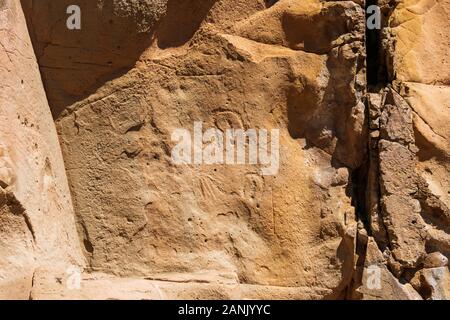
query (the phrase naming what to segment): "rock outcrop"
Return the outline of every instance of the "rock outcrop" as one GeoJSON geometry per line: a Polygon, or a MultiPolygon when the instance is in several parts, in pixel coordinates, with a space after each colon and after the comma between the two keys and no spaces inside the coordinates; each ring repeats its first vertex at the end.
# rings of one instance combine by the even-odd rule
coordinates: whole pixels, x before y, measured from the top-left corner
{"type": "Polygon", "coordinates": [[[0,165],[0,298],[28,299],[32,288],[33,275],[41,270],[64,270],[70,265],[85,265],[76,230],[72,203],[57,135],[44,90],[20,3],[13,0],[0,1],[0,165]]]}
{"type": "Polygon", "coordinates": [[[380,40],[378,58],[382,63],[372,72],[379,79],[368,96],[368,107],[370,115],[370,151],[367,189],[368,231],[371,236],[364,238],[364,244],[367,252],[377,250],[379,259],[372,264],[368,253],[364,256],[368,261],[358,267],[357,279],[364,277],[356,290],[358,298],[411,299],[418,297],[425,299],[447,299],[450,287],[448,263],[450,205],[448,199],[449,160],[448,125],[449,110],[448,95],[448,37],[439,30],[448,26],[448,12],[450,5],[448,1],[413,1],[397,1],[394,6],[384,2],[380,2],[385,18],[383,27],[379,34],[380,40]],[[369,290],[363,280],[373,265],[378,265],[384,274],[389,270],[389,280],[382,279],[391,288],[394,275],[395,290],[369,290]],[[380,89],[383,84],[388,88],[380,89]]]}
{"type": "Polygon", "coordinates": [[[0,296],[5,298],[62,299],[448,299],[450,290],[448,259],[450,255],[449,104],[449,39],[445,33],[450,7],[448,0],[378,2],[382,13],[382,29],[366,30],[365,3],[360,1],[168,0],[20,0],[0,0],[0,103],[0,296]],[[251,132],[263,129],[275,133],[258,155],[258,160],[273,155],[279,143],[279,157],[268,163],[236,162],[234,156],[211,163],[200,162],[194,146],[193,163],[176,164],[172,155],[177,143],[173,133],[180,129],[213,135],[201,143],[216,141],[232,129],[246,131],[245,150],[252,151],[251,132]],[[81,29],[68,29],[66,7],[76,4],[81,10],[81,29]]]}

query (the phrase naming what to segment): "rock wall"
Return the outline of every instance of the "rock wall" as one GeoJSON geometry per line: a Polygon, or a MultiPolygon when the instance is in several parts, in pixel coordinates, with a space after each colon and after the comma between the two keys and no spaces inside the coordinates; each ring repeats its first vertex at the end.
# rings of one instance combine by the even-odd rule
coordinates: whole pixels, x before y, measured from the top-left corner
{"type": "Polygon", "coordinates": [[[398,1],[393,5],[380,1],[385,20],[379,35],[380,43],[378,54],[381,64],[373,72],[378,73],[378,79],[384,80],[386,88],[380,90],[381,81],[368,97],[370,135],[369,140],[370,149],[367,190],[367,232],[362,232],[365,259],[357,269],[357,279],[362,276],[356,297],[370,299],[449,299],[450,281],[448,268],[450,219],[449,186],[449,159],[448,124],[450,104],[448,98],[448,65],[449,61],[448,38],[441,30],[447,28],[450,5],[448,1],[413,1],[398,1]],[[384,285],[377,290],[368,290],[365,281],[370,275],[369,268],[375,265],[381,267],[384,285]]]}
{"type": "Polygon", "coordinates": [[[445,33],[450,5],[447,0],[408,0],[395,2],[262,0],[60,0],[21,0],[29,34],[19,6],[10,1],[0,1],[0,17],[10,40],[0,46],[7,67],[1,74],[10,90],[2,88],[0,122],[18,126],[1,131],[0,161],[1,210],[0,229],[6,253],[16,251],[15,260],[0,260],[0,271],[13,264],[21,282],[9,284],[22,298],[131,299],[243,299],[447,299],[450,289],[448,266],[450,247],[448,108],[448,38],[445,33]],[[219,131],[256,129],[279,130],[279,164],[274,175],[263,175],[262,164],[174,164],[172,153],[176,145],[172,133],[181,128],[193,132],[200,121],[204,132],[213,127],[219,131]],[[67,287],[67,269],[50,270],[34,267],[58,260],[84,268],[79,289],[67,287]],[[380,31],[365,29],[365,8],[372,3],[381,6],[382,24],[380,31]],[[76,4],[81,8],[81,30],[66,28],[66,7],[76,4]],[[63,243],[53,255],[49,251],[57,239],[63,243]],[[36,162],[21,160],[20,154],[34,155],[36,162]],[[42,77],[41,82],[30,43],[30,36],[42,77]],[[56,127],[64,159],[60,158],[56,127]],[[39,113],[28,107],[30,103],[39,107],[39,113]]]}
{"type": "Polygon", "coordinates": [[[83,265],[84,261],[75,227],[73,209],[62,157],[57,135],[44,90],[20,3],[13,0],[1,0],[0,5],[0,174],[0,298],[28,299],[31,289],[33,276],[38,270],[51,269],[64,270],[69,265],[83,265]]]}

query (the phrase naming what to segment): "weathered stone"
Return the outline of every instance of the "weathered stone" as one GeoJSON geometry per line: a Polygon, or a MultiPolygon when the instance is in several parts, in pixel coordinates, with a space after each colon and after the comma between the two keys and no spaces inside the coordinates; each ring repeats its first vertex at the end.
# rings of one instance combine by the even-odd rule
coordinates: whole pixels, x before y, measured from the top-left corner
{"type": "Polygon", "coordinates": [[[449,271],[447,267],[440,267],[438,268],[431,268],[422,270],[422,275],[423,283],[430,291],[430,299],[437,300],[447,300],[450,298],[449,293],[450,295],[450,275],[449,271]]]}
{"type": "Polygon", "coordinates": [[[448,18],[448,9],[450,5],[448,0],[423,1],[417,0],[406,0],[399,2],[390,16],[389,23],[394,37],[396,41],[392,51],[393,66],[398,81],[405,82],[409,81],[418,83],[429,84],[450,84],[450,76],[448,72],[450,65],[449,51],[450,39],[446,33],[441,30],[448,30],[450,26],[450,22],[448,18]]]}
{"type": "Polygon", "coordinates": [[[426,299],[430,300],[448,300],[450,292],[450,276],[448,268],[446,266],[444,267],[427,268],[417,271],[414,277],[411,281],[412,286],[426,299]]]}
{"type": "Polygon", "coordinates": [[[362,299],[369,300],[375,300],[379,299],[386,300],[421,300],[420,296],[410,284],[404,285],[399,282],[386,267],[384,259],[373,238],[369,238],[365,260],[365,264],[360,287],[355,290],[362,294],[362,299]]]}
{"type": "Polygon", "coordinates": [[[40,77],[38,68],[22,11],[19,1],[11,0],[2,0],[0,4],[0,193],[0,299],[28,299],[32,284],[32,279],[35,268],[42,266],[63,270],[70,264],[83,264],[83,259],[75,226],[72,204],[59,143],[40,77]]]}
{"type": "Polygon", "coordinates": [[[386,102],[387,103],[384,107],[380,119],[381,137],[387,141],[396,142],[407,146],[407,145],[414,142],[414,136],[412,122],[412,115],[410,107],[404,101],[394,90],[390,90],[386,102]]]}
{"type": "Polygon", "coordinates": [[[0,1],[0,298],[41,299],[440,299],[449,298],[448,258],[450,254],[450,177],[448,43],[447,35],[449,0],[378,1],[382,14],[381,30],[366,29],[364,1],[166,0],[20,0],[27,23],[17,0],[0,1]],[[279,129],[280,160],[274,176],[262,174],[263,164],[197,163],[178,165],[172,157],[176,143],[172,138],[176,129],[192,130],[201,121],[201,134],[212,128],[217,141],[226,130],[279,129]],[[68,5],[81,7],[81,30],[69,30],[66,25],[68,5]]]}
{"type": "MultiPolygon", "coordinates": [[[[50,42],[59,44],[45,50],[39,60],[57,123],[85,251],[92,268],[129,277],[168,275],[168,279],[184,272],[198,278],[199,269],[218,280],[226,277],[237,278],[242,283],[276,286],[313,286],[332,295],[340,295],[351,279],[354,256],[355,227],[354,210],[347,192],[350,169],[358,167],[364,158],[365,132],[365,107],[361,102],[362,94],[354,88],[358,64],[363,63],[363,9],[352,2],[322,3],[310,0],[305,2],[285,1],[267,9],[256,6],[256,1],[247,1],[248,17],[220,12],[224,6],[232,6],[233,0],[213,7],[214,1],[178,1],[182,8],[177,8],[169,0],[164,19],[146,34],[116,30],[114,40],[122,44],[121,51],[137,61],[123,62],[130,70],[125,74],[116,74],[114,79],[91,87],[93,95],[81,94],[79,86],[88,86],[83,77],[73,77],[73,84],[59,81],[67,71],[53,69],[64,58],[64,68],[76,68],[76,74],[85,74],[86,66],[65,60],[69,54],[76,61],[95,53],[94,61],[104,61],[110,50],[97,52],[97,45],[89,48],[92,38],[103,48],[103,34],[97,35],[91,31],[101,29],[111,13],[104,8],[97,25],[81,30],[74,38],[67,38],[68,31],[56,29],[50,42]],[[276,178],[259,176],[257,168],[249,166],[174,166],[170,158],[171,134],[177,127],[192,129],[194,121],[203,121],[205,127],[244,129],[257,128],[280,128],[281,158],[280,171],[276,178]],[[303,39],[290,31],[303,30],[317,30],[318,37],[303,39]],[[60,112],[56,97],[77,97],[78,102],[65,101],[64,112],[60,112]],[[269,38],[260,38],[254,22],[267,29],[269,38]],[[190,33],[179,35],[177,21],[181,21],[190,33]],[[320,220],[320,211],[326,206],[332,215],[320,220]],[[336,20],[339,26],[331,37],[327,30],[336,20]],[[339,170],[334,165],[334,157],[341,163],[339,170]],[[315,146],[309,149],[301,147],[306,144],[315,146]],[[315,24],[322,18],[327,24],[315,24]],[[143,35],[147,41],[137,41],[143,35]],[[233,28],[225,27],[234,21],[233,28]]],[[[35,19],[40,9],[36,6],[28,13],[38,50],[46,45],[45,37],[48,21],[57,21],[58,17],[49,12],[44,24],[43,17],[35,19]]],[[[92,9],[86,18],[92,24],[91,15],[101,14],[92,9]]],[[[99,78],[93,73],[100,67],[89,71],[89,79],[99,78]]],[[[123,64],[114,60],[111,72],[123,64]]]]}
{"type": "Polygon", "coordinates": [[[383,139],[379,142],[380,156],[380,163],[381,185],[384,194],[388,194],[411,195],[417,192],[417,175],[414,170],[415,162],[415,156],[408,148],[396,142],[391,142],[383,139]]]}
{"type": "Polygon", "coordinates": [[[425,258],[423,264],[424,268],[433,268],[444,267],[448,265],[448,258],[443,255],[439,252],[435,252],[428,254],[425,258]]]}

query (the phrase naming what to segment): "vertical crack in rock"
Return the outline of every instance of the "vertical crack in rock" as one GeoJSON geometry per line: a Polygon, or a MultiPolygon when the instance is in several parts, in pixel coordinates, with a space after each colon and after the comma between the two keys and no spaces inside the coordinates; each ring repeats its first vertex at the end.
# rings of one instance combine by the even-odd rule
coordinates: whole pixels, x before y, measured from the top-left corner
{"type": "MultiPolygon", "coordinates": [[[[365,40],[366,50],[366,74],[368,91],[373,93],[376,87],[380,85],[380,50],[381,46],[380,42],[381,32],[378,28],[369,29],[366,22],[366,34],[365,40]]],[[[365,4],[366,12],[366,21],[369,17],[368,8],[374,6],[378,5],[378,0],[366,0],[365,4]]]]}
{"type": "MultiPolygon", "coordinates": [[[[367,157],[363,165],[353,172],[354,201],[357,211],[358,227],[357,244],[356,248],[358,257],[356,263],[353,284],[355,290],[351,292],[349,298],[354,299],[363,299],[380,298],[376,295],[399,295],[408,296],[408,292],[402,286],[392,275],[392,268],[398,267],[396,261],[391,253],[393,247],[398,250],[398,238],[397,229],[392,227],[392,220],[386,208],[385,187],[382,181],[385,167],[380,168],[380,148],[384,147],[387,142],[380,143],[380,131],[386,133],[385,127],[391,115],[383,111],[386,98],[386,93],[391,91],[384,89],[388,84],[389,78],[386,71],[386,43],[383,39],[388,20],[387,16],[383,16],[381,23],[381,28],[369,28],[368,19],[374,12],[370,9],[376,6],[381,7],[381,13],[389,12],[383,1],[373,0],[367,0],[365,4],[366,14],[366,30],[365,34],[366,56],[366,91],[365,108],[367,115],[366,125],[369,133],[367,137],[367,157]],[[389,283],[394,292],[374,293],[372,289],[367,287],[368,269],[375,267],[381,270],[383,284],[389,283]],[[388,265],[385,254],[396,263],[388,265]],[[380,119],[385,120],[380,124],[380,119]]],[[[394,204],[400,199],[393,199],[394,204]]],[[[393,273],[399,276],[399,272],[393,273]]]]}
{"type": "MultiPolygon", "coordinates": [[[[368,268],[375,264],[382,264],[383,272],[389,272],[381,255],[382,252],[390,252],[391,246],[385,224],[383,214],[381,197],[382,193],[380,181],[380,152],[379,148],[380,130],[380,121],[386,96],[385,90],[387,83],[385,51],[382,40],[387,18],[382,19],[382,28],[369,28],[368,19],[374,12],[370,9],[376,6],[380,8],[378,0],[366,0],[365,4],[366,18],[365,40],[366,58],[366,93],[365,100],[366,124],[368,133],[367,138],[367,157],[361,166],[353,172],[352,178],[353,192],[353,202],[356,209],[358,224],[356,251],[358,258],[356,262],[353,283],[353,289],[346,298],[353,299],[367,299],[373,293],[369,290],[365,290],[368,268]]],[[[396,280],[391,278],[391,282],[396,280]]]]}
{"type": "Polygon", "coordinates": [[[33,300],[33,288],[35,284],[36,278],[36,270],[34,270],[31,278],[31,282],[28,298],[28,300],[33,300]]]}
{"type": "Polygon", "coordinates": [[[394,80],[394,75],[391,49],[395,40],[391,34],[388,24],[389,18],[399,2],[398,0],[366,0],[365,4],[366,12],[366,21],[375,14],[372,8],[378,7],[380,11],[380,28],[371,26],[366,22],[366,36],[365,40],[366,50],[366,65],[367,69],[366,73],[367,85],[367,91],[373,93],[381,92],[379,91],[389,85],[394,80]]]}
{"type": "Polygon", "coordinates": [[[386,232],[381,213],[380,196],[381,193],[379,177],[380,173],[379,162],[379,147],[378,143],[380,134],[380,118],[385,96],[384,92],[380,94],[374,93],[368,93],[366,101],[367,111],[369,113],[368,122],[369,129],[368,144],[368,165],[366,191],[366,207],[367,223],[369,235],[373,237],[381,250],[383,251],[389,245],[386,232]]]}
{"type": "Polygon", "coordinates": [[[380,42],[381,32],[377,29],[369,29],[367,25],[367,20],[369,16],[367,9],[371,6],[379,4],[377,0],[366,0],[364,3],[365,19],[364,23],[365,27],[365,69],[366,85],[365,90],[366,94],[364,101],[366,117],[365,125],[368,133],[366,137],[366,156],[361,165],[352,171],[352,203],[355,207],[356,217],[358,224],[358,228],[356,238],[356,252],[357,258],[353,278],[346,297],[348,299],[362,299],[363,295],[359,292],[357,288],[362,285],[363,277],[366,264],[366,259],[368,242],[370,236],[378,235],[380,227],[374,228],[374,224],[378,226],[381,219],[379,210],[378,157],[378,145],[376,136],[379,129],[377,119],[380,115],[380,102],[374,103],[373,99],[379,95],[373,94],[380,85],[380,59],[381,47],[380,42]]]}
{"type": "Polygon", "coordinates": [[[450,210],[440,198],[432,193],[425,179],[421,177],[417,170],[418,163],[415,125],[413,121],[414,110],[404,97],[408,96],[408,86],[397,80],[394,65],[396,39],[389,25],[390,17],[399,1],[386,1],[368,0],[365,7],[380,5],[382,17],[381,29],[366,29],[366,50],[367,84],[366,109],[368,113],[368,158],[365,164],[355,171],[353,176],[354,194],[359,223],[357,242],[357,253],[359,258],[356,264],[353,282],[355,290],[351,292],[350,299],[446,299],[448,283],[448,240],[450,210]],[[381,283],[380,289],[368,288],[367,282],[371,274],[369,269],[374,267],[380,271],[381,283]]]}

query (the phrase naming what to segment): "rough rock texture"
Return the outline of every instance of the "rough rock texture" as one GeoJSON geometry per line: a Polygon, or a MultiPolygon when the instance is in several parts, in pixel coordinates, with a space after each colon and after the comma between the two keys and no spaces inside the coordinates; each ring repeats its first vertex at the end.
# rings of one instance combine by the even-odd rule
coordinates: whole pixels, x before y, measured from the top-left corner
{"type": "Polygon", "coordinates": [[[30,28],[35,51],[41,71],[49,102],[54,116],[58,116],[67,106],[88,96],[96,91],[104,82],[117,77],[127,72],[134,64],[140,55],[150,45],[152,28],[165,11],[167,0],[144,1],[132,0],[120,0],[108,1],[98,0],[73,1],[69,0],[53,1],[21,0],[30,26],[43,26],[39,28],[30,28]],[[66,9],[71,5],[78,5],[81,10],[81,30],[69,30],[66,26],[66,9]]]}
{"type": "Polygon", "coordinates": [[[21,0],[29,31],[17,1],[0,1],[0,71],[1,85],[0,136],[0,288],[7,288],[3,296],[38,299],[186,299],[449,299],[450,213],[449,76],[448,0],[378,1],[383,13],[382,30],[365,30],[365,5],[362,1],[166,0],[21,0]],[[170,154],[177,142],[171,140],[174,129],[184,128],[192,132],[197,121],[206,129],[280,129],[280,167],[274,176],[260,174],[264,165],[174,165],[170,154]],[[66,7],[76,4],[81,8],[81,30],[66,29],[66,7]],[[80,283],[73,288],[67,284],[77,277],[80,268],[80,283]],[[64,159],[60,155],[55,126],[58,133],[64,159]],[[52,261],[62,264],[48,271],[52,261]]]}
{"type": "Polygon", "coordinates": [[[369,238],[368,240],[364,266],[358,271],[362,272],[361,286],[356,289],[354,298],[362,298],[366,300],[375,300],[379,299],[386,300],[392,299],[399,300],[422,300],[422,298],[410,283],[401,284],[397,278],[393,275],[386,265],[386,261],[378,248],[376,243],[373,238],[369,238]],[[371,280],[372,270],[379,270],[379,285],[372,284],[371,280]]]}
{"type": "Polygon", "coordinates": [[[450,287],[448,261],[450,237],[449,211],[449,158],[448,127],[449,109],[448,88],[449,38],[442,30],[448,27],[449,1],[413,1],[399,1],[393,6],[382,0],[382,10],[386,18],[380,33],[380,59],[383,63],[374,71],[380,80],[389,83],[388,88],[380,89],[380,83],[376,84],[374,92],[368,95],[370,137],[369,141],[370,151],[367,189],[368,231],[372,236],[363,249],[365,264],[359,263],[355,279],[357,298],[398,299],[404,297],[411,299],[418,294],[423,299],[447,299],[450,287]],[[371,263],[379,263],[383,276],[386,270],[397,279],[395,290],[382,290],[375,293],[364,286],[371,263]],[[370,255],[376,250],[379,258],[374,262],[370,255]],[[402,293],[397,290],[403,286],[402,293]],[[378,183],[379,189],[373,189],[378,183]]]}
{"type": "Polygon", "coordinates": [[[0,1],[0,232],[0,298],[13,298],[28,299],[31,289],[33,275],[36,269],[48,268],[64,270],[67,265],[76,264],[83,265],[84,260],[75,227],[73,209],[58,139],[44,91],[20,4],[15,0],[0,1]]]}
{"type": "MultiPolygon", "coordinates": [[[[47,27],[38,17],[45,5],[31,6],[28,16],[37,48],[41,69],[59,131],[79,225],[90,267],[94,270],[130,277],[176,280],[187,275],[193,280],[210,282],[227,281],[243,284],[312,288],[323,296],[336,297],[342,294],[352,278],[355,234],[355,215],[349,194],[352,169],[359,166],[364,156],[365,142],[363,93],[364,85],[363,9],[353,2],[282,1],[269,8],[261,1],[240,2],[243,14],[231,9],[235,1],[169,1],[164,18],[144,32],[135,25],[135,29],[114,28],[115,39],[146,37],[148,47],[126,74],[104,83],[91,95],[61,109],[61,105],[51,101],[64,101],[65,96],[77,96],[77,91],[60,84],[61,78],[73,72],[73,83],[80,84],[79,72],[93,69],[80,62],[86,54],[107,63],[108,58],[89,45],[89,39],[101,46],[103,35],[91,31],[103,29],[102,21],[116,20],[119,4],[111,1],[112,8],[94,6],[85,18],[88,24],[70,38],[67,29],[56,36],[57,31],[65,27],[56,15],[54,31],[46,41],[47,27]],[[280,128],[281,164],[278,176],[260,176],[258,166],[174,166],[170,160],[171,132],[178,127],[192,129],[194,121],[203,121],[205,128],[280,128]],[[313,29],[322,18],[316,35],[295,35],[292,30],[313,29]],[[254,24],[270,28],[260,33],[254,24]],[[335,18],[339,24],[338,29],[333,26],[335,18]]],[[[131,41],[121,47],[122,54],[130,58],[141,50],[141,42],[131,41]]],[[[119,67],[113,60],[109,73],[119,67]]]]}

